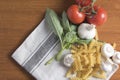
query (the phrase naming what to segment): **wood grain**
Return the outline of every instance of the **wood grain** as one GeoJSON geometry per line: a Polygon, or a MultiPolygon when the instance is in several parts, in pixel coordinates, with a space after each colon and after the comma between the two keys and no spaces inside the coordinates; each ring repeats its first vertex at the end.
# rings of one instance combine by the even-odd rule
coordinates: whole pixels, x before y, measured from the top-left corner
{"type": "MultiPolygon", "coordinates": [[[[44,17],[44,14],[47,7],[54,9],[58,14],[61,14],[62,11],[67,9],[73,2],[74,4],[74,0],[0,0],[0,80],[35,80],[33,77],[22,68],[10,57],[11,55],[15,50],[23,41],[29,34],[40,22],[44,17]]],[[[120,32],[120,0],[98,0],[97,4],[98,4],[102,6],[107,10],[108,14],[108,20],[105,24],[100,27],[98,27],[99,35],[100,39],[109,42],[115,42],[119,45],[117,45],[117,50],[120,50],[120,36],[119,38],[120,32]]],[[[120,68],[113,76],[111,79],[112,80],[120,80],[120,68]]]]}

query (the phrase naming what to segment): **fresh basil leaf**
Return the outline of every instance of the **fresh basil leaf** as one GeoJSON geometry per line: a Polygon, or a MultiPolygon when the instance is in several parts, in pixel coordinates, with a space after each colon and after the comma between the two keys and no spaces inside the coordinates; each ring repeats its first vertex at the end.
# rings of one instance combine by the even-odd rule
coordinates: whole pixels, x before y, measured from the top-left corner
{"type": "Polygon", "coordinates": [[[62,14],[62,24],[64,31],[68,32],[71,31],[71,30],[68,18],[66,13],[65,10],[62,14]]]}
{"type": "Polygon", "coordinates": [[[65,48],[62,48],[57,54],[55,57],[55,58],[58,62],[59,60],[60,62],[61,56],[65,48]]]}
{"type": "Polygon", "coordinates": [[[65,45],[65,49],[70,49],[71,45],[71,43],[66,43],[65,45]]]}
{"type": "Polygon", "coordinates": [[[76,42],[80,44],[84,43],[88,44],[93,40],[91,39],[85,40],[83,39],[78,39],[76,42]]]}
{"type": "Polygon", "coordinates": [[[76,31],[77,30],[77,26],[72,24],[71,25],[71,29],[72,31],[76,31]]]}
{"type": "Polygon", "coordinates": [[[55,34],[59,37],[61,44],[62,46],[62,39],[63,29],[61,23],[60,25],[60,21],[56,13],[51,9],[47,9],[45,17],[45,19],[50,27],[52,28],[55,34]]]}
{"type": "Polygon", "coordinates": [[[71,31],[71,32],[66,33],[66,34],[63,41],[66,42],[70,43],[74,43],[78,38],[77,37],[76,32],[71,31]]]}

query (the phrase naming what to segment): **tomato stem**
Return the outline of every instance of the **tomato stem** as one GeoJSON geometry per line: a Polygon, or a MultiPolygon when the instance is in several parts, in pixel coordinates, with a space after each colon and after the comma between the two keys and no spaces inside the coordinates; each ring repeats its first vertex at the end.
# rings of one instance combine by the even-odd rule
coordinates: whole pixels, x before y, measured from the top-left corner
{"type": "Polygon", "coordinates": [[[91,6],[86,6],[84,7],[83,7],[79,10],[82,11],[83,11],[89,8],[91,6]]]}
{"type": "Polygon", "coordinates": [[[84,8],[83,6],[81,9],[80,7],[80,12],[83,12],[84,8]]]}
{"type": "Polygon", "coordinates": [[[96,14],[96,12],[94,8],[94,3],[95,5],[96,0],[92,0],[92,4],[91,5],[92,9],[92,13],[95,14],[96,14]]]}
{"type": "Polygon", "coordinates": [[[92,13],[85,13],[86,15],[90,15],[92,13]]]}
{"type": "Polygon", "coordinates": [[[78,6],[79,11],[81,12],[82,10],[80,3],[78,6]]]}

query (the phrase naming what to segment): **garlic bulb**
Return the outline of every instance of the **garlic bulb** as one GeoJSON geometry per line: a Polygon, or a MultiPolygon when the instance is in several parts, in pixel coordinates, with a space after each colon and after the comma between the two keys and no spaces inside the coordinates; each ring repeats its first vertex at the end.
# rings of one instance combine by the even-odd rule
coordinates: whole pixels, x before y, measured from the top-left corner
{"type": "Polygon", "coordinates": [[[74,60],[73,61],[72,54],[67,54],[64,58],[64,65],[68,67],[70,67],[72,64],[74,60]]]}
{"type": "Polygon", "coordinates": [[[115,63],[120,64],[120,52],[115,52],[115,56],[114,54],[112,58],[115,63]]]}
{"type": "Polygon", "coordinates": [[[101,51],[103,56],[108,57],[112,57],[114,54],[114,48],[108,43],[106,43],[102,46],[101,51]]]}
{"type": "Polygon", "coordinates": [[[96,33],[95,25],[86,23],[82,23],[79,27],[78,30],[78,34],[80,38],[85,39],[93,39],[95,37],[96,33]]]}

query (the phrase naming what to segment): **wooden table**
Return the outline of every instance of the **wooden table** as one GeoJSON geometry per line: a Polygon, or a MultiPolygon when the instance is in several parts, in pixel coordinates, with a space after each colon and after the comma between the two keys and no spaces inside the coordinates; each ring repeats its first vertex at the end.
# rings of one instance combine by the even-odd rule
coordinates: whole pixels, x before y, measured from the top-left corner
{"type": "MultiPolygon", "coordinates": [[[[73,2],[74,4],[74,0],[0,0],[0,80],[35,80],[33,77],[17,64],[11,57],[11,55],[15,50],[23,41],[33,30],[40,22],[44,17],[45,11],[47,7],[54,9],[57,13],[61,14],[62,11],[67,9],[73,2]]],[[[100,39],[111,43],[115,42],[119,45],[117,45],[117,50],[120,50],[120,10],[120,0],[98,0],[97,4],[101,5],[102,6],[107,10],[108,14],[108,19],[106,23],[100,27],[98,28],[99,34],[100,39]]],[[[120,68],[113,76],[111,79],[112,80],[120,80],[120,68]]]]}

